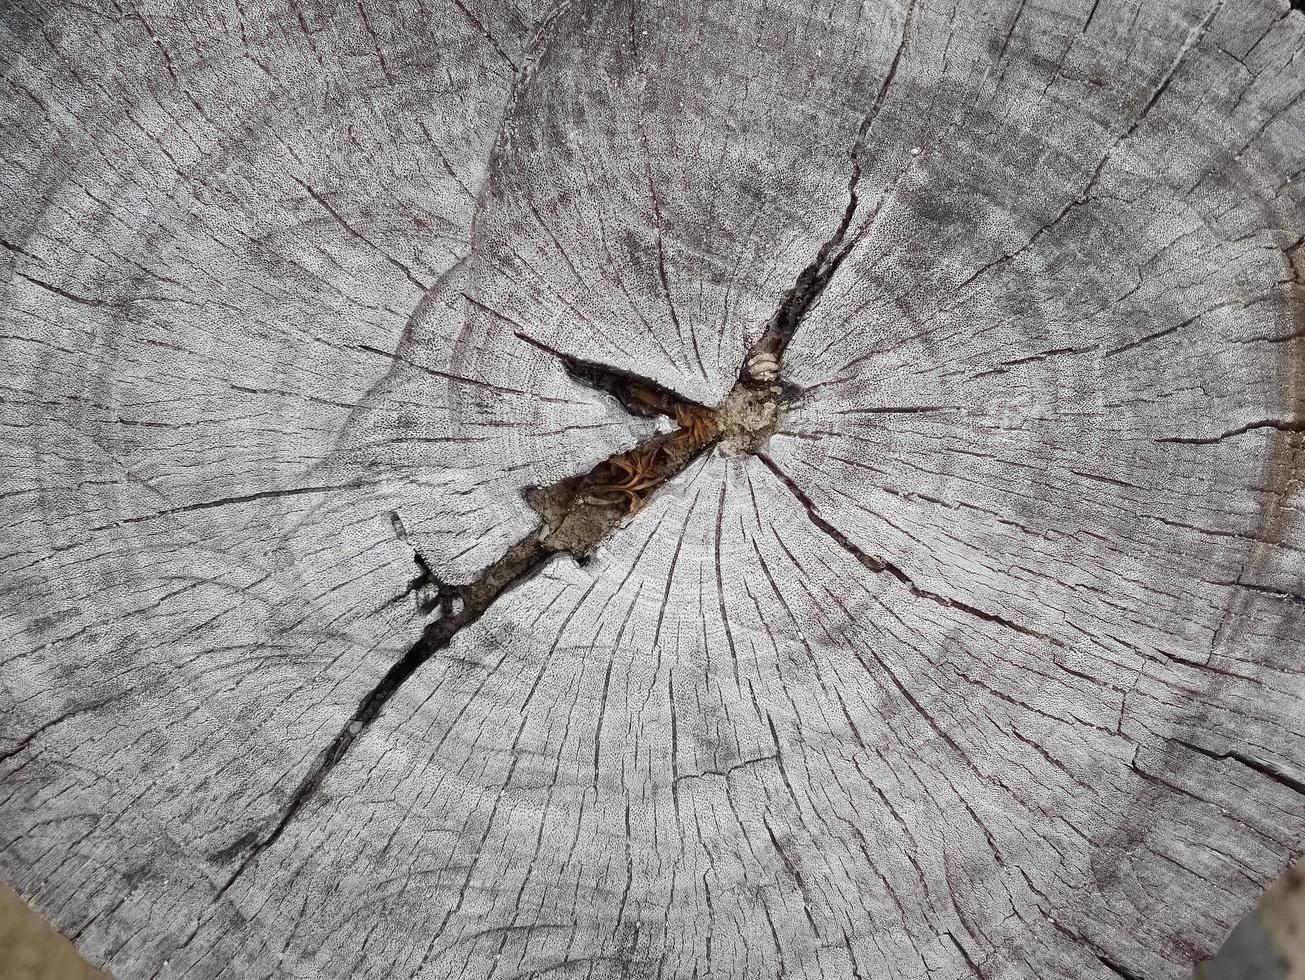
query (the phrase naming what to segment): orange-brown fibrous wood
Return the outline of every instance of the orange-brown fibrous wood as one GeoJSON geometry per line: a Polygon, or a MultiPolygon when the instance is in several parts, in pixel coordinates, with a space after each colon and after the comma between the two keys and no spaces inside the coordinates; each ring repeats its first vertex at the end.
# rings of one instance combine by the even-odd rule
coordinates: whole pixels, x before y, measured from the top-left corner
{"type": "Polygon", "coordinates": [[[679,427],[665,439],[638,447],[607,460],[594,474],[596,480],[587,488],[587,495],[591,500],[619,505],[630,513],[636,512],[644,506],[653,491],[670,475],[680,469],[688,458],[696,454],[716,439],[720,430],[711,410],[691,405],[679,404],[673,407],[673,416],[679,427]]]}

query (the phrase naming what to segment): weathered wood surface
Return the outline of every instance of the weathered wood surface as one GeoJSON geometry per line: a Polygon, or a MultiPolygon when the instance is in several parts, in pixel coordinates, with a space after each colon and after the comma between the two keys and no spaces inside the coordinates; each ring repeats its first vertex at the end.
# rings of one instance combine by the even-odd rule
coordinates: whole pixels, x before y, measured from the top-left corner
{"type": "Polygon", "coordinates": [[[4,9],[2,127],[4,646],[0,653],[0,871],[93,962],[127,978],[1181,978],[1302,848],[1305,808],[1301,482],[1305,466],[1305,16],[1280,0],[574,2],[551,8],[484,1],[20,3],[4,9]],[[669,428],[567,371],[568,358],[605,366],[709,407],[727,396],[758,339],[787,323],[781,418],[759,443],[714,443],[579,560],[555,546],[499,592],[474,592],[540,524],[520,492],[577,475],[669,428]]]}

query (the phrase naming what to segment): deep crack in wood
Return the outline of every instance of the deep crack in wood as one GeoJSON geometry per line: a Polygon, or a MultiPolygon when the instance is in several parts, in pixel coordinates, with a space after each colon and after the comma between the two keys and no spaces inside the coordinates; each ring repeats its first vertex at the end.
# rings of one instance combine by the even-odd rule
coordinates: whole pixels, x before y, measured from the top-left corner
{"type": "Polygon", "coordinates": [[[1305,598],[1305,292],[1305,17],[1287,0],[759,2],[357,3],[203,0],[95,5],[28,0],[0,15],[0,164],[4,649],[0,656],[0,875],[118,980],[617,978],[1187,980],[1305,838],[1305,598]]]}

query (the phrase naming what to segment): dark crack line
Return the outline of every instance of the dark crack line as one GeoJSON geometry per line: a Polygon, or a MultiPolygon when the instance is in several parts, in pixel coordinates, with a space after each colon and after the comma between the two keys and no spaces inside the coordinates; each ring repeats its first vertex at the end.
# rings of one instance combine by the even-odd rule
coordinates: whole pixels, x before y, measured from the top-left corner
{"type": "Polygon", "coordinates": [[[1199,754],[1216,761],[1234,761],[1251,770],[1289,789],[1298,794],[1305,795],[1305,781],[1291,775],[1272,765],[1234,750],[1223,752],[1216,752],[1180,738],[1176,738],[1171,741],[1199,754]]]}
{"type": "Polygon", "coordinates": [[[615,399],[628,414],[639,417],[665,416],[673,419],[677,417],[677,411],[710,411],[706,407],[652,381],[620,368],[578,358],[517,330],[513,333],[518,339],[556,358],[562,365],[568,376],[584,387],[606,393],[615,399]]]}
{"type": "MultiPolygon", "coordinates": [[[[256,859],[276,842],[294,819],[317,794],[324,780],[376,718],[387,703],[412,675],[435,654],[447,647],[461,630],[476,623],[502,594],[537,572],[555,552],[545,546],[538,535],[532,535],[511,548],[470,585],[451,587],[456,603],[451,613],[428,623],[419,639],[394,663],[361,701],[349,720],[326,748],[322,750],[289,798],[281,816],[270,832],[260,840],[245,839],[233,845],[236,852],[249,848],[245,856],[217,894],[219,899],[256,859]]],[[[217,858],[229,855],[233,848],[229,848],[217,858]]]]}
{"type": "Polygon", "coordinates": [[[385,261],[397,270],[423,293],[429,292],[431,286],[417,278],[411,267],[396,258],[358,230],[338,211],[330,203],[326,198],[313,187],[297,177],[291,178],[351,237],[364,243],[385,261]]]}
{"type": "Polygon", "coordinates": [[[122,526],[131,525],[174,515],[238,505],[254,502],[306,495],[323,494],[369,488],[377,485],[377,481],[364,480],[335,484],[327,484],[304,487],[293,487],[276,490],[269,490],[176,506],[151,513],[122,518],[112,523],[91,528],[89,533],[97,533],[122,526]]]}
{"type": "Polygon", "coordinates": [[[785,295],[760,338],[745,357],[743,383],[750,383],[746,364],[759,354],[771,354],[777,359],[782,357],[801,323],[825,290],[835,273],[858,239],[854,238],[846,247],[842,247],[858,207],[859,199],[856,188],[861,176],[861,169],[858,157],[859,144],[853,151],[853,167],[847,190],[848,200],[840,222],[832,236],[819,248],[815,257],[799,274],[795,283],[785,295]]]}
{"type": "Polygon", "coordinates": [[[1033,637],[1060,646],[1064,645],[1055,638],[969,604],[920,587],[905,571],[891,562],[870,555],[857,546],[840,530],[823,517],[810,497],[764,452],[756,452],[757,456],[788,489],[803,507],[812,524],[871,571],[877,574],[888,574],[897,580],[915,596],[1027,636],[1033,637]]]}
{"type": "Polygon", "coordinates": [[[129,692],[122,692],[95,702],[79,705],[63,712],[54,718],[40,725],[22,738],[17,740],[13,749],[0,753],[0,763],[5,762],[29,748],[43,733],[79,715],[97,711],[126,697],[129,692]]]}
{"type": "Polygon", "coordinates": [[[678,784],[688,780],[703,779],[714,777],[727,779],[734,773],[739,770],[770,762],[777,762],[781,759],[778,753],[772,753],[767,755],[746,759],[721,770],[706,770],[678,775],[673,780],[673,784],[678,784]]]}
{"type": "Polygon", "coordinates": [[[1123,980],[1146,980],[1141,975],[1123,966],[1110,958],[1099,953],[1094,953],[1095,957],[1101,965],[1115,974],[1123,980]]]}
{"type": "Polygon", "coordinates": [[[393,510],[390,514],[391,524],[395,532],[396,539],[412,550],[414,563],[418,569],[418,573],[403,591],[394,597],[387,605],[395,604],[410,595],[435,587],[437,594],[436,600],[419,602],[418,611],[426,615],[439,606],[443,615],[450,615],[453,611],[453,591],[435,575],[434,571],[420,550],[410,540],[406,529],[398,512],[393,510]]]}
{"type": "Polygon", "coordinates": [[[877,93],[870,111],[863,119],[849,153],[851,168],[846,190],[847,200],[841,219],[833,234],[820,246],[814,258],[799,274],[794,286],[787,292],[760,338],[745,358],[741,384],[752,383],[746,367],[758,354],[769,354],[780,360],[805,318],[824,292],[840,266],[860,240],[878,213],[879,205],[874,206],[848,240],[860,203],[858,188],[863,173],[862,160],[870,131],[896,75],[905,49],[914,11],[913,1],[909,7],[903,24],[901,41],[877,93]]]}
{"type": "Polygon", "coordinates": [[[103,308],[122,310],[129,304],[122,300],[107,300],[79,295],[45,281],[26,274],[17,270],[13,270],[14,275],[44,290],[81,305],[103,308]]]}
{"type": "Polygon", "coordinates": [[[1144,976],[1122,965],[1106,954],[1101,952],[1098,946],[1087,937],[1039,907],[1049,923],[1055,930],[1078,946],[1087,949],[1101,965],[1123,980],[1147,980],[1144,976]]]}
{"type": "Polygon", "coordinates": [[[1211,583],[1230,588],[1237,588],[1269,596],[1287,603],[1305,607],[1305,594],[1296,593],[1291,591],[1244,581],[1239,577],[1231,581],[1215,581],[1211,583]]]}
{"type": "Polygon", "coordinates": [[[942,933],[950,940],[975,975],[986,980],[985,975],[982,970],[969,953],[952,932],[949,930],[942,933]]]}
{"type": "Polygon", "coordinates": [[[1209,445],[1260,429],[1270,428],[1286,433],[1305,433],[1305,420],[1290,419],[1286,420],[1269,419],[1248,423],[1216,436],[1208,437],[1163,437],[1154,439],[1153,443],[1162,444],[1209,445]]]}
{"type": "Polygon", "coordinates": [[[501,59],[516,73],[520,70],[519,65],[507,54],[498,41],[485,26],[468,8],[462,0],[453,0],[454,4],[465,17],[490,44],[501,59]]]}
{"type": "MultiPolygon", "coordinates": [[[[543,518],[538,528],[512,546],[471,583],[451,586],[440,581],[420,552],[413,548],[419,573],[401,595],[433,587],[438,598],[420,611],[438,607],[440,615],[426,625],[420,637],[384,674],[368,692],[331,742],[319,753],[290,796],[270,831],[249,833],[210,857],[219,862],[243,855],[234,871],[217,892],[220,899],[258,858],[278,841],[290,824],[318,794],[325,780],[408,680],[436,654],[448,647],[459,633],[479,621],[504,594],[538,574],[555,555],[566,554],[581,564],[595,547],[662,486],[675,477],[720,440],[709,411],[693,405],[701,414],[693,414],[676,431],[647,439],[634,448],[605,459],[583,474],[526,492],[527,500],[543,518]]],[[[660,386],[612,369],[586,364],[578,379],[606,392],[629,385],[656,392],[660,386]]],[[[412,547],[398,513],[390,513],[396,538],[412,547]]]]}

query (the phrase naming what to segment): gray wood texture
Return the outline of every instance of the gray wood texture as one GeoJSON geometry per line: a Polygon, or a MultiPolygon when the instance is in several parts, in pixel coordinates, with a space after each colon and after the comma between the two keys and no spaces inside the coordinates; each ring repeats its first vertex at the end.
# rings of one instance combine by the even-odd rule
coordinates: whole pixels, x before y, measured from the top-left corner
{"type": "Polygon", "coordinates": [[[1305,528],[1305,15],[1282,0],[825,0],[576,0],[551,7],[485,0],[10,0],[0,30],[0,220],[3,470],[0,480],[0,876],[118,980],[249,978],[1178,980],[1212,951],[1305,841],[1305,528]],[[584,552],[550,545],[522,492],[574,477],[673,428],[577,375],[578,360],[711,408],[748,389],[745,358],[776,351],[784,392],[758,443],[718,438],[584,552]],[[515,548],[542,541],[519,576],[515,548]]]}

